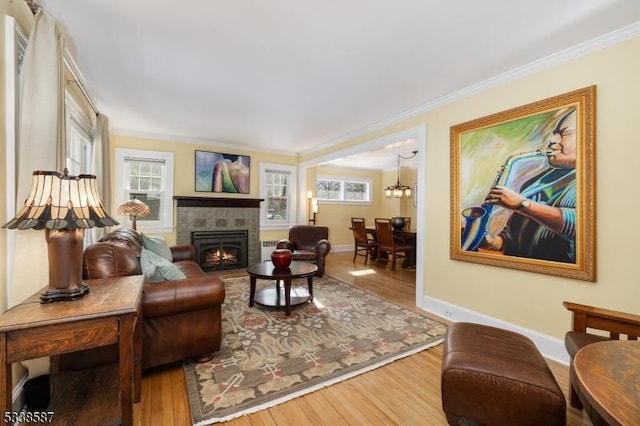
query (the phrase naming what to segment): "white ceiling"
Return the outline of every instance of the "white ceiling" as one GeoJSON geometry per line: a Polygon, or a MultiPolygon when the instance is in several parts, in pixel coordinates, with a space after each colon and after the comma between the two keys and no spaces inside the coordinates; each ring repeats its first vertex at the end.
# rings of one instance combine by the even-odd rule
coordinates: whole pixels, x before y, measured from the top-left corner
{"type": "Polygon", "coordinates": [[[110,117],[111,131],[288,153],[302,153],[335,143],[353,132],[488,79],[615,30],[640,21],[640,0],[446,0],[213,0],[41,0],[42,6],[67,28],[68,46],[85,78],[86,85],[100,111],[110,117]]]}

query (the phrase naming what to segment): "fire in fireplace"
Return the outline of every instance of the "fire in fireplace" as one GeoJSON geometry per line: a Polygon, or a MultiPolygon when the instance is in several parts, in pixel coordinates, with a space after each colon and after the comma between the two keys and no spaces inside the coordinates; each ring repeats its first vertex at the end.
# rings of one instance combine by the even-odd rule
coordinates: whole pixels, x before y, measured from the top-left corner
{"type": "Polygon", "coordinates": [[[205,263],[207,264],[230,263],[236,263],[238,258],[236,254],[236,250],[227,251],[224,249],[218,249],[216,250],[211,250],[206,253],[205,259],[205,263]]]}
{"type": "Polygon", "coordinates": [[[211,271],[246,267],[248,264],[248,230],[235,230],[233,231],[204,231],[192,232],[192,242],[198,262],[204,271],[211,271]]]}

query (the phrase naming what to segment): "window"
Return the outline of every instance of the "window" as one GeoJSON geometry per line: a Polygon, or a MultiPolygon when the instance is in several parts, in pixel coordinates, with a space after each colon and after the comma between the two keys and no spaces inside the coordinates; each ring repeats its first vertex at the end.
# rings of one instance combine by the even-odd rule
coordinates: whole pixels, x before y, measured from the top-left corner
{"type": "Polygon", "coordinates": [[[360,179],[320,176],[319,176],[316,182],[317,196],[318,200],[333,202],[358,203],[367,203],[371,202],[371,181],[364,179],[360,179]]]}
{"type": "Polygon", "coordinates": [[[66,166],[70,175],[76,176],[80,174],[89,173],[90,169],[92,154],[92,141],[90,137],[91,123],[77,103],[71,96],[67,95],[65,98],[66,129],[67,133],[66,139],[67,143],[67,153],[66,166]]]}
{"type": "MultiPolygon", "coordinates": [[[[6,182],[15,182],[17,174],[17,148],[19,123],[18,114],[20,109],[19,90],[23,76],[21,72],[28,39],[13,17],[5,15],[4,20],[5,29],[4,38],[4,84],[3,88],[5,102],[4,106],[5,122],[4,132],[5,142],[6,167],[5,174],[6,182]]],[[[16,212],[16,199],[25,195],[16,195],[16,185],[6,185],[6,217],[13,217],[16,212]]],[[[8,238],[13,239],[12,233],[7,233],[8,238]]]]}
{"type": "MultiPolygon", "coordinates": [[[[137,218],[137,229],[151,231],[159,233],[173,233],[173,153],[125,149],[116,149],[116,207],[129,199],[138,199],[150,207],[151,215],[137,218]]],[[[130,218],[123,218],[126,224],[130,218]]]]}
{"type": "Polygon", "coordinates": [[[261,226],[265,228],[287,228],[295,222],[294,211],[293,207],[295,204],[295,180],[296,182],[295,167],[261,163],[260,167],[261,181],[261,197],[265,200],[262,204],[261,209],[261,226]]]}

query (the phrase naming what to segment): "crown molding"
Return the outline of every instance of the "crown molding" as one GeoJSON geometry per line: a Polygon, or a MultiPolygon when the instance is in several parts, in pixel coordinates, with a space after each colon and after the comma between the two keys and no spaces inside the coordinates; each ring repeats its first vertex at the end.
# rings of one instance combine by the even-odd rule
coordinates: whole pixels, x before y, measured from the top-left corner
{"type": "Polygon", "coordinates": [[[408,110],[319,144],[310,149],[299,152],[287,150],[275,150],[271,147],[259,147],[202,138],[186,137],[137,131],[119,128],[112,129],[111,132],[118,135],[169,141],[175,143],[197,144],[234,149],[240,148],[258,152],[265,152],[297,157],[310,155],[376,131],[383,129],[454,102],[535,73],[617,44],[636,37],[640,36],[640,21],[625,27],[555,53],[459,90],[408,110]]]}
{"type": "Polygon", "coordinates": [[[640,21],[617,30],[557,52],[545,57],[508,71],[486,80],[477,83],[434,100],[359,129],[355,130],[344,135],[317,145],[312,149],[301,152],[300,155],[309,155],[359,137],[388,127],[419,115],[473,95],[552,67],[617,44],[636,37],[640,34],[640,21]]]}
{"type": "Polygon", "coordinates": [[[234,143],[202,138],[187,137],[138,131],[119,128],[110,129],[111,134],[140,138],[160,140],[175,143],[193,144],[210,146],[217,148],[241,149],[259,152],[266,152],[298,158],[299,154],[293,151],[277,150],[270,147],[261,147],[245,145],[238,143],[234,143]]]}

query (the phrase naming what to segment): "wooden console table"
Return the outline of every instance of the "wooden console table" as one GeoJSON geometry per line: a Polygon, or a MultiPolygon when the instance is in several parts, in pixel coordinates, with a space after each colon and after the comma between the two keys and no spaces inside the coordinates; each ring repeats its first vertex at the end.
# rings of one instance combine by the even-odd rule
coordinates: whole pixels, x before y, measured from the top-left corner
{"type": "Polygon", "coordinates": [[[140,399],[141,361],[141,308],[143,276],[130,276],[108,279],[87,280],[91,291],[79,300],[41,304],[39,292],[0,315],[0,413],[12,412],[12,363],[47,356],[57,355],[106,345],[119,344],[119,366],[120,398],[123,425],[133,425],[133,402],[140,399]]]}

